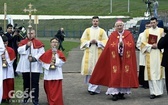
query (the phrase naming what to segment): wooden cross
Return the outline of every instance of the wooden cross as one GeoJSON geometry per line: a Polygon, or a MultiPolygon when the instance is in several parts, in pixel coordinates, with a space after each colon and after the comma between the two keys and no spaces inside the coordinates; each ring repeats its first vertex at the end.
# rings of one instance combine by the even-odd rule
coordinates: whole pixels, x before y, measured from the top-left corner
{"type": "Polygon", "coordinates": [[[30,8],[26,9],[26,7],[23,11],[25,12],[29,12],[29,23],[28,21],[29,25],[28,28],[32,28],[31,24],[32,22],[31,23],[31,18],[32,12],[36,12],[37,10],[36,9],[32,9],[33,4],[32,6],[31,2],[28,6],[30,8]]]}

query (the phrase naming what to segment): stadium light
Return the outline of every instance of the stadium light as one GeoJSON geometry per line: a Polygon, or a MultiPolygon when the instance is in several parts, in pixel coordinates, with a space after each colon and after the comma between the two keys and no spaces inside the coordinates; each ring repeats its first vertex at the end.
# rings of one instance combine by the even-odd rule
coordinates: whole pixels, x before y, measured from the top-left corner
{"type": "Polygon", "coordinates": [[[128,14],[130,11],[130,0],[128,0],[128,14]]]}
{"type": "Polygon", "coordinates": [[[112,12],[112,0],[110,0],[110,15],[112,12]]]}

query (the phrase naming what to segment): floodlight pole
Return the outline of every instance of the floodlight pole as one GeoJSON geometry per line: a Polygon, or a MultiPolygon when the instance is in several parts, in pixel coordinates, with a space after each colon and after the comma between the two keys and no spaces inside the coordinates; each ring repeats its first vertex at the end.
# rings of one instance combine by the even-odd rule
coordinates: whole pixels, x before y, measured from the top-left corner
{"type": "MultiPolygon", "coordinates": [[[[26,9],[26,8],[22,11],[27,12],[29,12],[29,23],[28,21],[29,25],[28,27],[29,33],[29,40],[31,40],[31,33],[32,27],[31,22],[32,24],[31,18],[32,12],[36,12],[37,10],[36,9],[32,9],[33,4],[32,6],[31,2],[28,6],[30,8],[26,9]]],[[[32,71],[31,66],[32,68],[31,63],[30,61],[30,63],[30,93],[32,90],[32,71]]],[[[31,45],[30,47],[29,50],[30,48],[29,52],[29,56],[32,56],[31,49],[31,45]]],[[[30,96],[30,98],[31,98],[31,97],[30,96]]]]}
{"type": "Polygon", "coordinates": [[[110,13],[112,13],[112,0],[110,0],[110,13]]]}
{"type": "Polygon", "coordinates": [[[128,0],[128,14],[130,11],[130,0],[128,0]]]}
{"type": "Polygon", "coordinates": [[[4,34],[6,31],[6,20],[7,10],[7,6],[5,2],[4,5],[4,34]]]}
{"type": "Polygon", "coordinates": [[[34,23],[36,26],[36,38],[38,34],[37,33],[37,24],[39,24],[39,20],[37,15],[35,15],[34,18],[34,23]]]}

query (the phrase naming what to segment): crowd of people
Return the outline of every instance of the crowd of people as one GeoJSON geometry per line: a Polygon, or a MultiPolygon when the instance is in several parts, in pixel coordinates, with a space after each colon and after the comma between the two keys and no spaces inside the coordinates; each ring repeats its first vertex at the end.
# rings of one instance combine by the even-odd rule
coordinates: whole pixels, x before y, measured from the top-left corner
{"type": "MultiPolygon", "coordinates": [[[[168,39],[167,31],[157,26],[158,22],[157,18],[153,17],[145,24],[145,28],[144,32],[140,33],[137,43],[134,42],[134,38],[132,34],[129,30],[124,30],[124,22],[120,19],[115,22],[115,31],[113,31],[109,37],[107,35],[104,29],[99,27],[99,16],[92,16],[92,26],[85,29],[81,37],[80,49],[84,51],[83,58],[81,64],[81,74],[85,76],[85,82],[88,86],[87,90],[90,95],[95,95],[101,92],[101,85],[109,87],[108,88],[105,95],[111,95],[113,101],[122,100],[126,99],[126,95],[131,93],[131,88],[137,88],[141,86],[146,89],[150,88],[149,89],[150,99],[154,99],[159,97],[163,94],[164,84],[165,79],[166,81],[166,88],[168,92],[168,67],[167,52],[168,46],[166,43],[168,39]],[[138,69],[136,61],[136,46],[140,51],[139,74],[137,73],[138,69]]],[[[10,98],[8,94],[11,90],[14,90],[14,79],[15,73],[21,73],[23,78],[23,90],[26,95],[23,98],[23,104],[29,102],[29,99],[33,99],[32,100],[33,105],[39,105],[39,84],[40,74],[44,72],[44,87],[49,105],[64,105],[63,99],[62,88],[62,81],[63,77],[62,68],[63,64],[67,61],[63,53],[64,49],[61,44],[64,40],[65,35],[63,27],[60,29],[54,38],[50,39],[50,48],[45,52],[44,45],[40,40],[36,38],[35,29],[27,30],[27,38],[22,38],[19,34],[19,30],[15,29],[12,33],[12,25],[8,24],[7,27],[7,32],[0,37],[0,96],[0,101],[5,102],[9,102],[10,98]],[[14,64],[16,59],[16,65],[14,64]]]]}

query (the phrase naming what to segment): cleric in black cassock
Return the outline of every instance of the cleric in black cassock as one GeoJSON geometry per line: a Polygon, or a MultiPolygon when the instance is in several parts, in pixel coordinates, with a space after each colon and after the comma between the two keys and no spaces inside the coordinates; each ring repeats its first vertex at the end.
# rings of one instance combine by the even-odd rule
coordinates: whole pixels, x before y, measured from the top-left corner
{"type": "Polygon", "coordinates": [[[14,72],[15,76],[17,76],[16,70],[18,58],[18,50],[17,52],[19,42],[23,39],[24,39],[20,34],[20,30],[18,29],[14,29],[16,30],[12,31],[13,26],[10,24],[8,24],[7,27],[7,33],[6,31],[5,36],[9,37],[8,38],[8,47],[10,47],[14,50],[16,55],[16,59],[15,59],[13,64],[14,72]]]}

